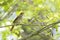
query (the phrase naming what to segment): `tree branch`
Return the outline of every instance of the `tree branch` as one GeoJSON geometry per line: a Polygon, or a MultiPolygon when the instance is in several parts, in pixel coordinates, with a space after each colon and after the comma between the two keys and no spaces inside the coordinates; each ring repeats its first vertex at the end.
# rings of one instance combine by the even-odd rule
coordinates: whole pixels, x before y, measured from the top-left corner
{"type": "Polygon", "coordinates": [[[33,33],[26,37],[22,39],[19,40],[25,40],[29,38],[38,34],[44,30],[45,30],[55,25],[56,24],[60,23],[60,21],[56,21],[58,22],[55,22],[46,26],[40,30],[39,30],[35,33],[33,33]]]}

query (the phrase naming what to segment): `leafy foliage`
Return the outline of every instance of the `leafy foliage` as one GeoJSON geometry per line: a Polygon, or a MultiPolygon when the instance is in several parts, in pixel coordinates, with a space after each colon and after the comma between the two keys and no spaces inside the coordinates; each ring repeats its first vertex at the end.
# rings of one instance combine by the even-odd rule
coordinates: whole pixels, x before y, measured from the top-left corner
{"type": "Polygon", "coordinates": [[[0,0],[0,28],[6,28],[7,30],[0,33],[2,33],[2,37],[3,39],[1,40],[7,40],[7,38],[6,37],[11,34],[12,35],[14,35],[17,39],[26,40],[53,40],[53,37],[51,37],[52,33],[51,32],[53,28],[58,29],[58,23],[60,23],[60,7],[59,3],[60,5],[60,0],[0,0]],[[20,15],[21,13],[22,11],[24,13],[22,17],[22,20],[20,17],[18,17],[20,15]],[[18,19],[17,21],[19,21],[15,23],[14,21],[17,17],[19,18],[18,19]],[[10,30],[13,25],[14,27],[14,28],[11,32],[10,30]]]}

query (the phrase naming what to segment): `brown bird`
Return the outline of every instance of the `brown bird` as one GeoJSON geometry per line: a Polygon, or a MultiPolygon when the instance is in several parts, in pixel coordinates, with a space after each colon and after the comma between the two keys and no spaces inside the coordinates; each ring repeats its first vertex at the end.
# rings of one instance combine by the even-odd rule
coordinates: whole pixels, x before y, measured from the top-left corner
{"type": "MultiPolygon", "coordinates": [[[[19,24],[24,14],[22,11],[19,15],[19,16],[16,17],[12,24],[17,24],[18,22],[19,24]]],[[[12,31],[14,27],[14,26],[15,25],[13,25],[11,29],[9,30],[12,31]]]]}

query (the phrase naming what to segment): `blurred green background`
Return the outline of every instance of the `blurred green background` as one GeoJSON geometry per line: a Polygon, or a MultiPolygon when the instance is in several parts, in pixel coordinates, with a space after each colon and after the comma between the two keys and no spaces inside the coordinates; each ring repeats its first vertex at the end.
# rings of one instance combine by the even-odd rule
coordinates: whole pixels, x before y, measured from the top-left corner
{"type": "Polygon", "coordinates": [[[0,40],[60,40],[60,0],[0,0],[0,40]],[[14,27],[12,31],[9,30],[12,29],[13,25],[14,27]],[[21,14],[22,12],[22,16],[21,14]]]}

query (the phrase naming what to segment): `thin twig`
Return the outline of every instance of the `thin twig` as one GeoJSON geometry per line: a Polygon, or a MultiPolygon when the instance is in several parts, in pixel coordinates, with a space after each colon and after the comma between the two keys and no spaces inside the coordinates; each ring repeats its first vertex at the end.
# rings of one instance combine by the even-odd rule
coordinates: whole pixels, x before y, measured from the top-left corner
{"type": "Polygon", "coordinates": [[[4,26],[0,26],[0,28],[4,27],[13,26],[14,25],[15,26],[19,25],[30,26],[40,26],[37,24],[19,24],[15,23],[17,24],[6,25],[4,26]]]}

